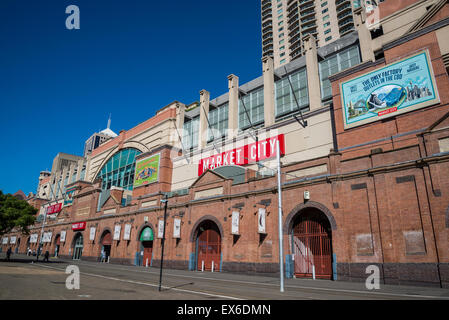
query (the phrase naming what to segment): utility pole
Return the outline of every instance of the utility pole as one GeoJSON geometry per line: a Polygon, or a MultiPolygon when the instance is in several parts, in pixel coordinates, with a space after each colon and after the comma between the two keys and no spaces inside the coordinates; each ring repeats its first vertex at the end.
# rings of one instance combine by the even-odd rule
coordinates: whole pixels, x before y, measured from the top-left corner
{"type": "Polygon", "coordinates": [[[277,155],[278,177],[278,197],[279,201],[278,208],[278,212],[279,246],[279,253],[280,275],[280,293],[284,292],[284,272],[283,255],[284,257],[283,250],[283,246],[282,223],[282,199],[281,180],[281,176],[280,153],[280,147],[279,138],[277,141],[277,155]]]}
{"type": "Polygon", "coordinates": [[[165,203],[164,213],[163,228],[163,234],[161,242],[162,251],[161,254],[160,277],[159,284],[159,293],[161,290],[162,279],[163,263],[164,254],[165,234],[166,224],[167,210],[168,200],[168,196],[166,193],[165,197],[166,198],[160,201],[163,203],[165,203]]]}
{"type": "Polygon", "coordinates": [[[38,250],[36,254],[36,261],[38,261],[40,252],[42,247],[43,247],[43,238],[44,226],[46,222],[47,210],[49,208],[47,208],[44,213],[44,220],[42,224],[40,237],[39,242],[38,250]]]}

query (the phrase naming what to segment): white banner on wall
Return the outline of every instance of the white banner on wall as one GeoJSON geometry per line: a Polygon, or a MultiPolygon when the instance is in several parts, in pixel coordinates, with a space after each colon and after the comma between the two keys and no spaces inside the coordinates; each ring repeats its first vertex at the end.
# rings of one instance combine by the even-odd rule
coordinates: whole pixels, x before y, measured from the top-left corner
{"type": "Polygon", "coordinates": [[[8,244],[9,237],[8,239],[8,237],[4,237],[2,240],[2,243],[3,245],[8,244]]]}
{"type": "Polygon", "coordinates": [[[231,233],[234,235],[239,235],[239,229],[240,213],[235,211],[232,214],[232,228],[231,233]]]}
{"type": "Polygon", "coordinates": [[[15,244],[16,242],[16,238],[17,240],[16,236],[12,236],[10,239],[10,244],[15,244]]]}
{"type": "Polygon", "coordinates": [[[130,236],[132,225],[130,224],[126,224],[124,230],[124,234],[123,239],[126,240],[130,240],[130,236]]]}
{"type": "Polygon", "coordinates": [[[158,238],[162,239],[163,238],[163,234],[164,222],[163,220],[159,220],[158,225],[158,238]]]}
{"type": "Polygon", "coordinates": [[[65,242],[66,236],[66,232],[64,229],[62,232],[61,230],[60,238],[60,242],[65,242]]]}
{"type": "Polygon", "coordinates": [[[120,240],[120,238],[121,226],[119,225],[115,225],[114,234],[113,240],[120,240]]]}
{"type": "Polygon", "coordinates": [[[39,234],[31,234],[30,239],[30,243],[37,243],[38,235],[39,234]]]}
{"type": "Polygon", "coordinates": [[[43,234],[43,242],[46,243],[50,243],[51,241],[52,236],[52,232],[47,232],[43,234]]]}
{"type": "Polygon", "coordinates": [[[261,234],[266,234],[266,210],[262,208],[259,208],[258,219],[258,232],[261,234]]]}
{"type": "Polygon", "coordinates": [[[177,218],[175,218],[174,221],[174,230],[173,237],[179,239],[181,236],[180,230],[181,226],[181,219],[177,218]]]}
{"type": "Polygon", "coordinates": [[[96,229],[95,227],[91,227],[90,230],[90,238],[89,236],[90,241],[94,241],[95,239],[96,229]]]}

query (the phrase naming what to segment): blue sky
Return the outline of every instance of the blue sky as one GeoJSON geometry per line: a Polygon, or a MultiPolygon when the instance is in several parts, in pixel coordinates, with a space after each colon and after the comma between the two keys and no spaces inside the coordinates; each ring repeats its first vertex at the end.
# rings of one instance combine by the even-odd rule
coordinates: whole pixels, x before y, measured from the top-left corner
{"type": "Polygon", "coordinates": [[[92,134],[106,128],[108,116],[112,114],[112,130],[117,133],[122,129],[127,130],[152,117],[157,110],[176,100],[187,104],[199,100],[199,92],[203,89],[210,91],[212,99],[227,91],[227,75],[237,74],[242,84],[262,75],[261,51],[260,0],[194,1],[177,0],[167,1],[135,0],[56,0],[34,1],[0,0],[0,97],[2,141],[0,163],[0,189],[5,193],[13,193],[20,189],[27,193],[36,191],[40,171],[51,169],[53,158],[60,152],[82,155],[84,143],[92,134]],[[77,5],[80,10],[80,30],[67,30],[65,8],[70,5],[77,5]]]}

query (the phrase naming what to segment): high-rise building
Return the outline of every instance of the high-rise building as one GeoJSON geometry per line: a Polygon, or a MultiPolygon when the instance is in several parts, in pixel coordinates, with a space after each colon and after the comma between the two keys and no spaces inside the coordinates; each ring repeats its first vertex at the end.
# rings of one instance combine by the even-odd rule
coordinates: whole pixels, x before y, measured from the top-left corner
{"type": "Polygon", "coordinates": [[[365,7],[368,13],[378,6],[376,0],[359,0],[355,1],[347,0],[261,0],[262,38],[262,56],[273,56],[275,69],[280,67],[293,60],[300,57],[304,54],[304,37],[310,34],[314,36],[317,42],[317,47],[321,47],[330,43],[355,30],[353,10],[360,6],[365,7]]]}
{"type": "Polygon", "coordinates": [[[106,141],[112,138],[112,139],[118,136],[117,135],[117,134],[113,132],[110,128],[111,122],[111,118],[109,118],[107,128],[98,133],[94,133],[85,143],[84,152],[84,157],[85,157],[89,154],[95,149],[97,148],[106,141]]]}

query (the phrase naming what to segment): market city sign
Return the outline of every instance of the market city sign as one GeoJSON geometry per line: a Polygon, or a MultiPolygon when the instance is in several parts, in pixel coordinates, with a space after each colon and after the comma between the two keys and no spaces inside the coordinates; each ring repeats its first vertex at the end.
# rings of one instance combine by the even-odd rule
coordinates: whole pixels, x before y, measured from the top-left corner
{"type": "Polygon", "coordinates": [[[86,222],[78,222],[80,223],[76,223],[72,224],[72,230],[75,231],[81,231],[86,229],[86,222]]]}
{"type": "Polygon", "coordinates": [[[62,203],[60,203],[47,207],[46,212],[47,215],[55,214],[60,212],[62,208],[62,203]]]}
{"type": "Polygon", "coordinates": [[[253,143],[228,151],[200,160],[198,168],[198,176],[201,176],[205,171],[215,169],[219,167],[232,165],[241,166],[276,157],[276,148],[277,142],[279,140],[281,156],[285,155],[285,139],[284,134],[280,134],[280,135],[259,141],[258,143],[253,143]]]}
{"type": "Polygon", "coordinates": [[[345,129],[351,128],[429,106],[440,102],[428,51],[426,50],[404,59],[346,82],[341,83],[341,87],[344,124],[345,129]]]}

